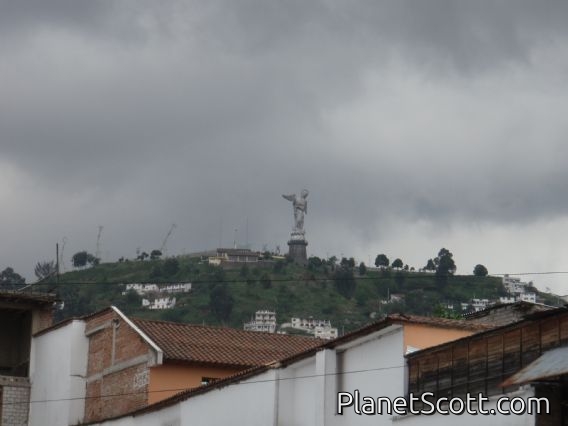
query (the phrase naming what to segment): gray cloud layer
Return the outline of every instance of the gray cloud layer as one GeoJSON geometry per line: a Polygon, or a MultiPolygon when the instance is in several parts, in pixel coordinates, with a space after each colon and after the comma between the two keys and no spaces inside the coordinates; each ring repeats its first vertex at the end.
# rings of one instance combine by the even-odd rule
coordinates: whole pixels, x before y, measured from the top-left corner
{"type": "MultiPolygon", "coordinates": [[[[509,225],[527,226],[544,221],[563,221],[568,210],[564,189],[567,127],[566,51],[568,6],[566,2],[364,1],[355,4],[331,0],[270,2],[253,1],[81,2],[63,1],[3,3],[0,7],[0,159],[3,172],[0,191],[6,207],[1,215],[4,238],[3,257],[23,270],[48,254],[54,242],[67,235],[71,251],[94,246],[97,224],[106,225],[105,244],[109,259],[158,245],[171,222],[178,223],[171,250],[181,252],[217,246],[222,222],[224,245],[233,240],[234,228],[243,243],[247,218],[251,243],[284,246],[290,224],[288,207],[278,194],[309,187],[311,191],[308,225],[312,249],[320,254],[340,251],[364,257],[367,251],[389,251],[385,244],[400,245],[387,229],[425,222],[438,228],[450,222],[454,234],[445,235],[449,241],[472,223],[490,227],[488,240],[509,225]]],[[[431,236],[415,235],[405,237],[404,255],[421,259],[434,253],[417,253],[413,247],[431,236]]],[[[456,239],[464,258],[477,256],[456,239]]]]}

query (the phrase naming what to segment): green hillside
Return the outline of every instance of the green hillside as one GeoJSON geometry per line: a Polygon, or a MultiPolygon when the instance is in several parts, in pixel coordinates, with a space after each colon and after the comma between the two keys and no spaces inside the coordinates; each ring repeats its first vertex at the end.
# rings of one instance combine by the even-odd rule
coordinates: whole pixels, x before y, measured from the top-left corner
{"type": "Polygon", "coordinates": [[[200,259],[181,256],[164,260],[154,260],[107,263],[61,275],[58,283],[42,284],[37,290],[55,290],[64,302],[64,308],[58,312],[58,319],[86,314],[113,304],[129,314],[141,317],[193,323],[222,324],[240,327],[259,309],[276,310],[278,322],[289,322],[291,316],[311,316],[315,318],[330,319],[333,325],[346,332],[383,315],[394,311],[424,315],[443,314],[441,306],[452,302],[459,312],[459,303],[475,298],[493,299],[505,294],[499,277],[450,276],[439,279],[434,274],[393,270],[369,271],[361,276],[358,269],[326,264],[306,268],[280,260],[261,262],[252,266],[224,269],[203,263],[200,259]],[[124,283],[140,283],[192,282],[192,289],[190,293],[176,295],[177,301],[176,307],[170,310],[152,311],[141,307],[141,298],[134,292],[123,295],[124,283]],[[404,300],[386,304],[390,295],[402,295],[404,300]]]}

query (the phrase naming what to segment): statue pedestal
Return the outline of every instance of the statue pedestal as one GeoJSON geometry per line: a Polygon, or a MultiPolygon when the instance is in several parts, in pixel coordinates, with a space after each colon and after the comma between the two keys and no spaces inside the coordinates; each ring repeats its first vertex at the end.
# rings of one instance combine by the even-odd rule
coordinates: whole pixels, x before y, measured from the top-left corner
{"type": "Polygon", "coordinates": [[[292,239],[288,241],[289,250],[288,255],[293,261],[304,266],[307,265],[307,253],[306,248],[308,244],[304,239],[294,239],[294,236],[292,236],[292,239]]]}

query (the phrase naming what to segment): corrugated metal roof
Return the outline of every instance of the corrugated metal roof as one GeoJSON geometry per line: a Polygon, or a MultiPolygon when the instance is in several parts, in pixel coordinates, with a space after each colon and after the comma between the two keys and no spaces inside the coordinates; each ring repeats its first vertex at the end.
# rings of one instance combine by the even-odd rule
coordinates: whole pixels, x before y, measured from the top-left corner
{"type": "Polygon", "coordinates": [[[561,375],[568,374],[568,347],[560,347],[546,352],[540,357],[518,372],[506,380],[502,385],[504,387],[515,385],[519,385],[552,377],[561,375]]]}

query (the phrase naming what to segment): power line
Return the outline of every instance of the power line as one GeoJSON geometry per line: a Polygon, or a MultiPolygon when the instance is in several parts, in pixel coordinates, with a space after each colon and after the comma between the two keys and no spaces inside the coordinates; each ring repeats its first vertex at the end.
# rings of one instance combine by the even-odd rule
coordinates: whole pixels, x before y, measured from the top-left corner
{"type": "MultiPolygon", "coordinates": [[[[178,388],[130,392],[109,394],[92,396],[52,399],[30,401],[12,402],[6,402],[2,405],[15,405],[22,404],[45,403],[71,401],[104,398],[112,398],[154,393],[175,392],[177,393],[194,389],[198,389],[196,388],[178,388]]],[[[351,374],[367,373],[370,372],[405,368],[405,366],[400,366],[380,367],[367,369],[353,370],[350,371],[308,375],[270,379],[255,380],[251,381],[230,383],[232,385],[244,385],[285,381],[323,377],[330,376],[339,376],[351,374]]],[[[216,381],[211,383],[212,387],[218,382],[216,381]]]]}

